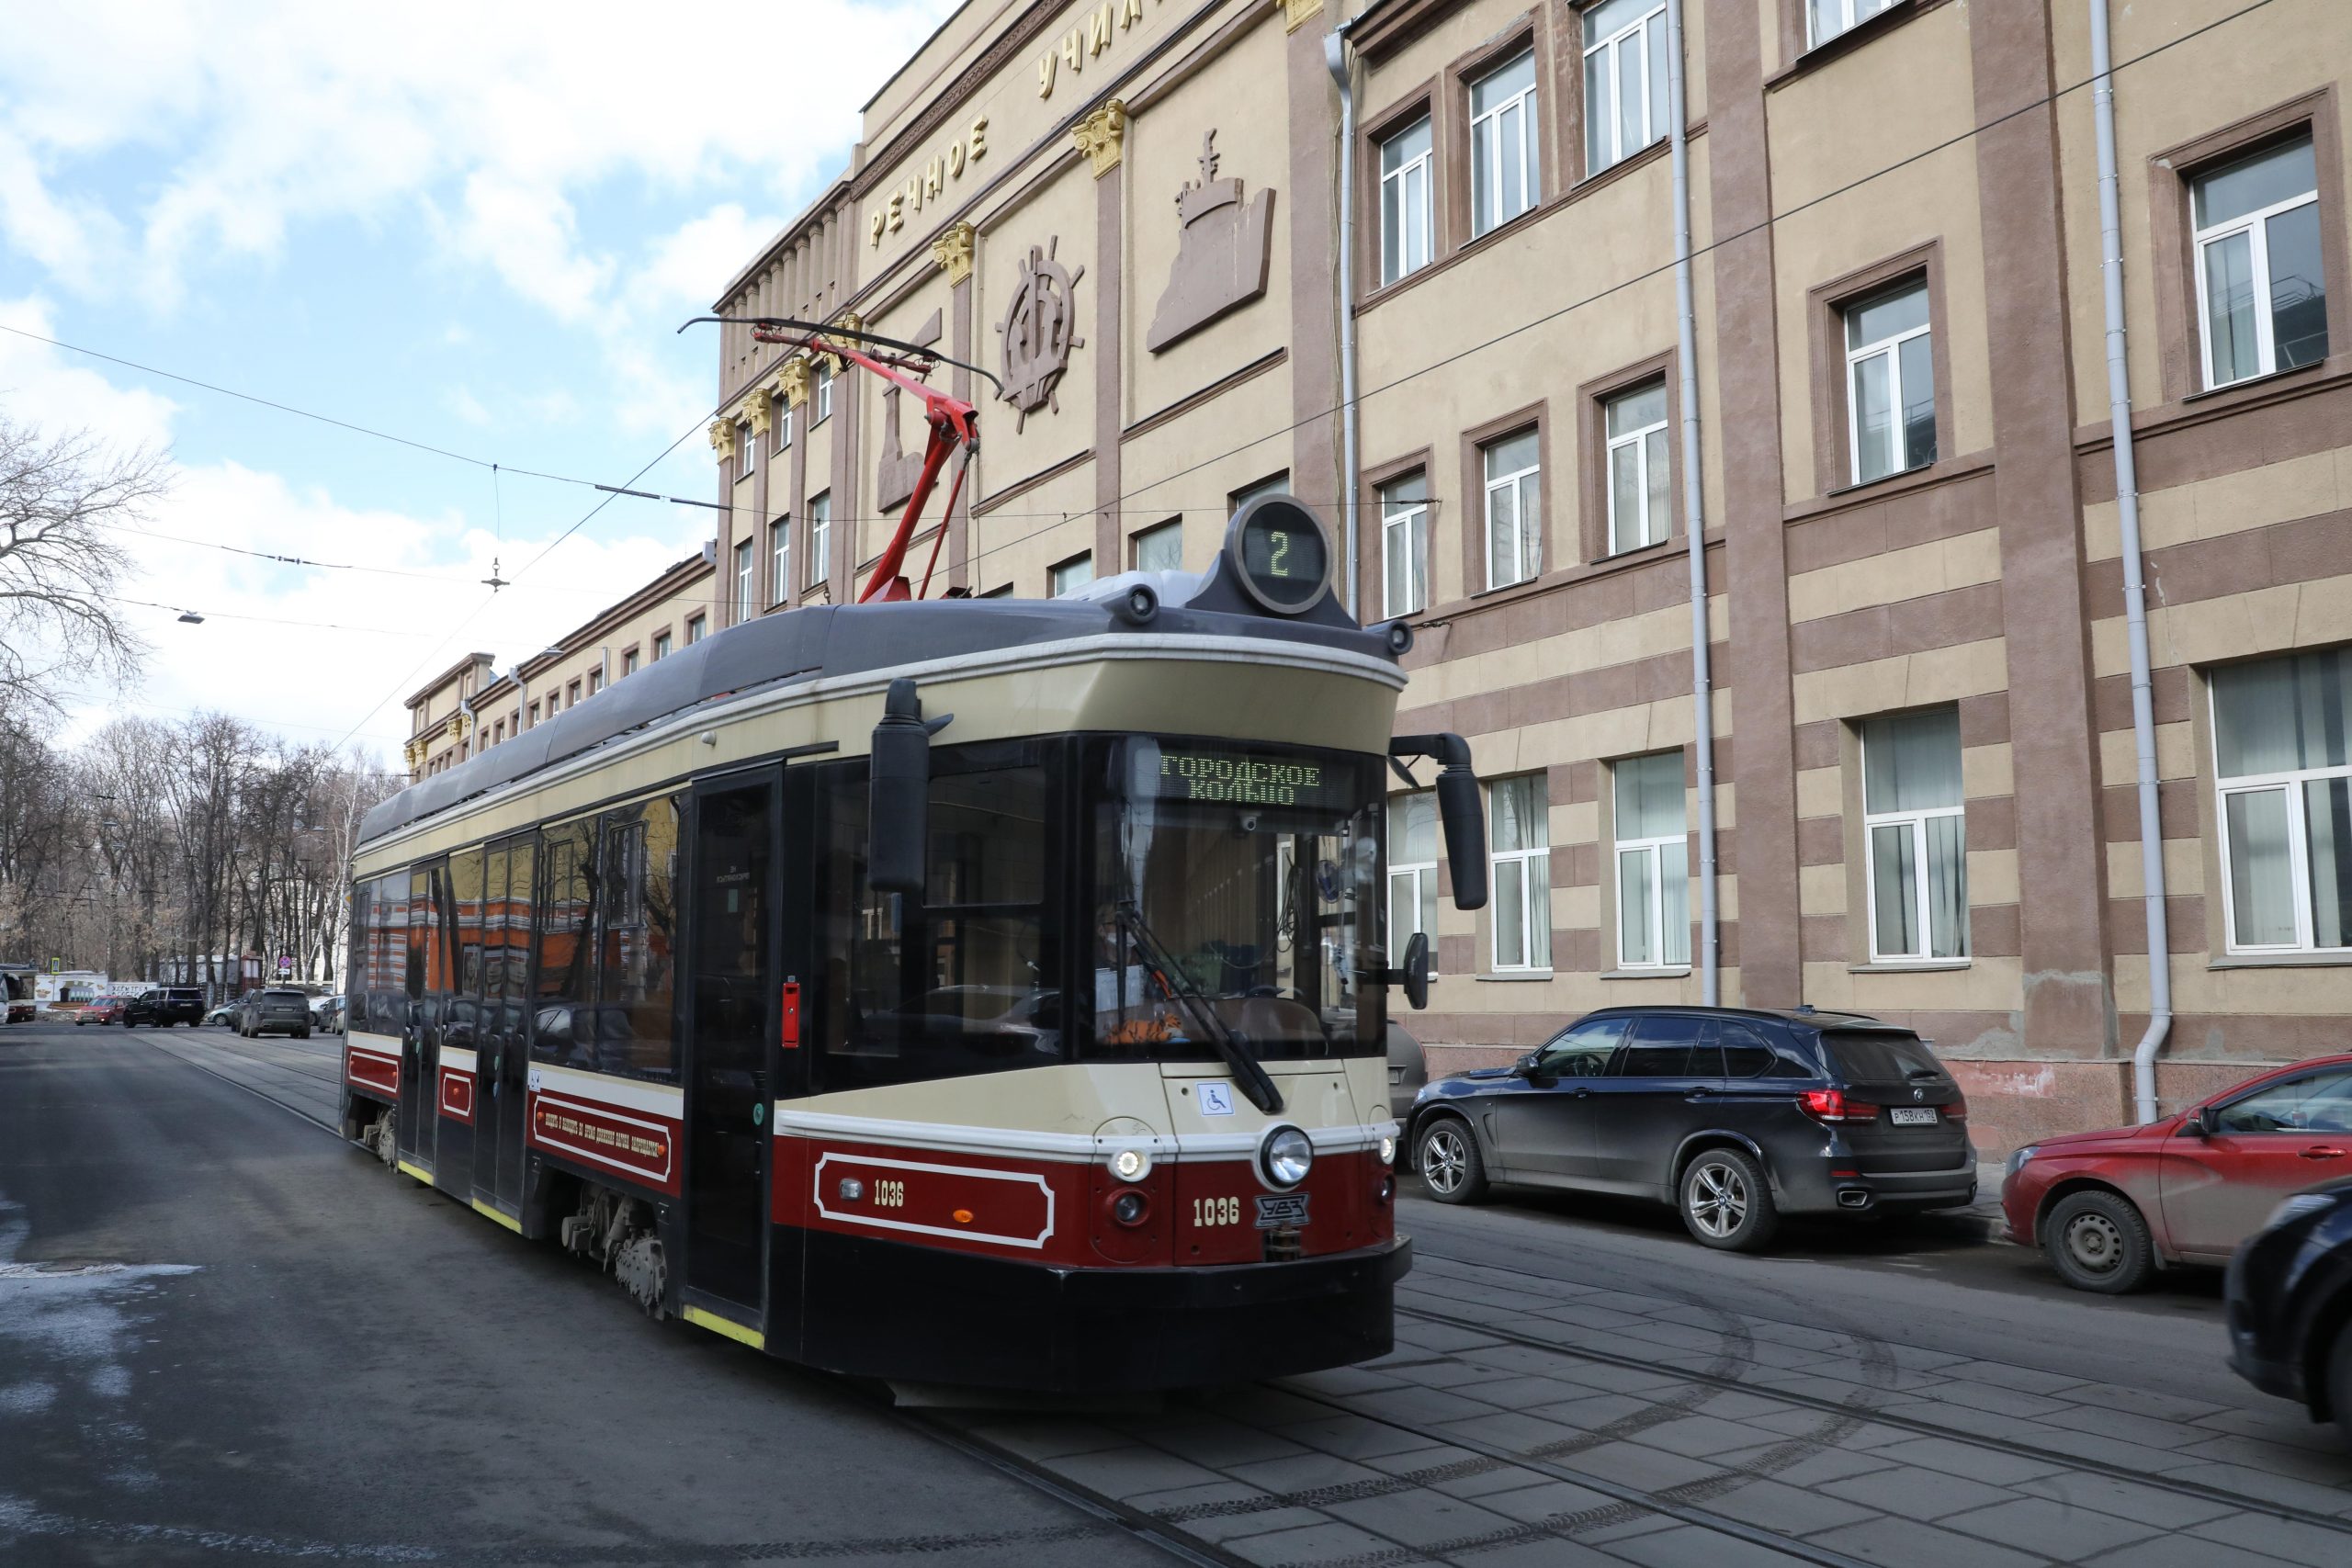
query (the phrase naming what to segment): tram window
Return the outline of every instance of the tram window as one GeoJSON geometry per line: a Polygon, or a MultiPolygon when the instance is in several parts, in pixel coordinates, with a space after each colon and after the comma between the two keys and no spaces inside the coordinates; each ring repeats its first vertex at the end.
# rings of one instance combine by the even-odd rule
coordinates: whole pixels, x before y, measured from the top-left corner
{"type": "Polygon", "coordinates": [[[540,843],[541,880],[535,923],[536,975],[533,1055],[538,1059],[582,1067],[594,1066],[595,1034],[594,953],[588,942],[594,900],[594,822],[593,818],[545,830],[540,843]]]}
{"type": "Polygon", "coordinates": [[[447,871],[448,932],[455,961],[443,984],[449,993],[444,1004],[445,1044],[473,1049],[477,1010],[483,972],[483,920],[486,872],[485,852],[478,848],[451,855],[447,871]]]}
{"type": "Polygon", "coordinates": [[[401,967],[406,942],[408,873],[401,872],[374,880],[368,900],[367,943],[362,961],[366,1030],[379,1034],[398,1034],[401,1026],[401,967]]]}
{"type": "MultiPolygon", "coordinates": [[[[534,879],[536,840],[527,834],[512,841],[509,887],[504,907],[501,994],[507,999],[509,1015],[517,1015],[526,998],[535,884],[534,879]]],[[[505,1027],[513,1031],[522,1027],[520,1016],[510,1016],[505,1027]]]]}
{"type": "Polygon", "coordinates": [[[676,910],[673,891],[679,840],[680,801],[674,796],[641,803],[604,815],[597,948],[599,975],[594,1056],[598,1069],[666,1080],[675,1078],[677,1066],[672,1012],[675,953],[676,910]]]}
{"type": "Polygon", "coordinates": [[[374,885],[372,881],[356,881],[352,886],[347,920],[347,953],[345,974],[347,1016],[352,1020],[347,1029],[364,1032],[368,1026],[369,1014],[367,998],[368,987],[368,961],[374,885]]]}
{"type": "Polygon", "coordinates": [[[931,796],[929,888],[919,907],[866,887],[867,772],[863,762],[832,767],[819,785],[824,822],[819,869],[820,943],[827,966],[817,998],[824,1089],[833,1089],[930,1079],[1046,1065],[1062,1060],[1058,947],[1047,915],[1053,841],[1046,829],[1051,793],[1036,747],[993,746],[934,753],[931,796]]]}

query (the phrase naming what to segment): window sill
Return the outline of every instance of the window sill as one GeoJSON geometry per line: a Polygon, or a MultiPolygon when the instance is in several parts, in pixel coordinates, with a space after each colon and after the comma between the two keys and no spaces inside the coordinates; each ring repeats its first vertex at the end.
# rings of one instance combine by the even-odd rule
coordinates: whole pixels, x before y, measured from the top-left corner
{"type": "Polygon", "coordinates": [[[1790,524],[1926,489],[1934,488],[1989,471],[1993,466],[1993,453],[1985,450],[1951,457],[1864,482],[1841,486],[1783,508],[1783,522],[1790,524]]]}
{"type": "Polygon", "coordinates": [[[1620,969],[1601,973],[1598,977],[1604,981],[1628,980],[1668,979],[1686,978],[1692,973],[1690,967],[1687,966],[1620,969]]]}
{"type": "Polygon", "coordinates": [[[1848,964],[1848,971],[1853,974],[1894,974],[1956,971],[1972,967],[1973,960],[1964,958],[1953,960],[1883,961],[1848,964]]]}
{"type": "Polygon", "coordinates": [[[2205,388],[2184,395],[2179,401],[2185,407],[2208,400],[2221,398],[2253,388],[2265,387],[2290,378],[2312,375],[2323,370],[2330,361],[2324,357],[2308,364],[2242,378],[2216,386],[2205,388]]]}
{"type": "Polygon", "coordinates": [[[1509,983],[1548,982],[1555,977],[1555,971],[1545,970],[1512,971],[1477,974],[1475,978],[1481,983],[1509,983]]]}
{"type": "Polygon", "coordinates": [[[1764,82],[1765,90],[1769,93],[1815,70],[1941,4],[1943,0],[1906,0],[1860,22],[1830,39],[1805,50],[1764,82]]]}
{"type": "Polygon", "coordinates": [[[2207,966],[2211,970],[2237,969],[2352,966],[2352,952],[2338,951],[2230,953],[2212,957],[2207,966]]]}

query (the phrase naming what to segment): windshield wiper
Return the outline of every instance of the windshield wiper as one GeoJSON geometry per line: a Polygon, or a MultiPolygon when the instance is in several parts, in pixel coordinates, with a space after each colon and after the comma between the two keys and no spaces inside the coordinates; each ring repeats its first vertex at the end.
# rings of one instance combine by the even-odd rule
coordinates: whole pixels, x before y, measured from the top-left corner
{"type": "Polygon", "coordinates": [[[1216,1014],[1188,976],[1152,932],[1131,900],[1117,905],[1117,915],[1166,987],[1193,1017],[1236,1077],[1246,1097],[1263,1112],[1275,1115],[1284,1108],[1279,1088],[1244,1044],[1216,1014]]]}

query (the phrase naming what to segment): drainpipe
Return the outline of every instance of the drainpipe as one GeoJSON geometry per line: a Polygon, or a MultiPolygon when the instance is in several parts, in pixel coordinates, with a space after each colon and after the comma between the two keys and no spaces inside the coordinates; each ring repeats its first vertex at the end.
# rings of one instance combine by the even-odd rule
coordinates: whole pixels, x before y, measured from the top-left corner
{"type": "Polygon", "coordinates": [[[2154,1062],[2172,1023],[2172,997],[2149,638],[2127,364],[2110,48],[2107,0],[2088,0],[2093,73],[2107,361],[2114,467],[2123,567],[2149,968],[2150,1022],[2133,1055],[2135,1115],[2143,1123],[2158,1119],[2154,1062]]]}
{"type": "Polygon", "coordinates": [[[1666,12],[1677,308],[1680,446],[1690,587],[1694,752],[1699,822],[1700,964],[1704,1005],[1721,1002],[1716,866],[1716,798],[1712,723],[1712,683],[1696,350],[1690,208],[1690,186],[1681,0],[1667,0],[1666,12]]]}
{"type": "Polygon", "coordinates": [[[1353,168],[1354,135],[1353,95],[1344,38],[1349,23],[1343,23],[1325,38],[1326,64],[1340,94],[1339,256],[1337,268],[1339,352],[1341,388],[1343,519],[1346,607],[1358,618],[1359,552],[1359,468],[1355,337],[1353,309],[1354,197],[1353,168]]]}

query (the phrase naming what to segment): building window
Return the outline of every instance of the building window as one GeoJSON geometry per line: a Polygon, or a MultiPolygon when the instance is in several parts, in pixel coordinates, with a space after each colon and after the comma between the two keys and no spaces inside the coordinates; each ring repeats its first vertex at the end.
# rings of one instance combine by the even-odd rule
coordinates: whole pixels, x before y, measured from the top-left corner
{"type": "Polygon", "coordinates": [[[1964,960],[1969,953],[1962,777],[1957,708],[1944,708],[1866,721],[1860,728],[1864,797],[1865,874],[1872,962],[1964,960]]]}
{"type": "Polygon", "coordinates": [[[1624,760],[1612,766],[1612,805],[1617,886],[1618,967],[1624,969],[1689,965],[1690,960],[1687,825],[1683,755],[1679,750],[1624,760]]]}
{"type": "Polygon", "coordinates": [[[686,626],[686,640],[688,647],[697,643],[707,635],[707,615],[697,614],[687,620],[686,626]]]}
{"type": "Polygon", "coordinates": [[[624,650],[622,660],[622,673],[624,677],[634,674],[639,667],[639,650],[634,647],[624,650]]]}
{"type": "Polygon", "coordinates": [[[735,622],[740,624],[751,618],[753,607],[753,587],[754,558],[753,540],[744,539],[734,546],[735,573],[735,622]]]}
{"type": "Polygon", "coordinates": [[[1380,141],[1381,215],[1381,283],[1387,285],[1427,265],[1430,259],[1432,231],[1432,139],[1430,119],[1426,116],[1380,141]]]}
{"type": "Polygon", "coordinates": [[[1533,124],[1535,73],[1532,49],[1471,85],[1472,236],[1486,233],[1534,207],[1540,186],[1536,130],[1533,124]]]}
{"type": "Polygon", "coordinates": [[[1182,531],[1181,520],[1164,523],[1134,535],[1132,543],[1134,569],[1142,571],[1165,571],[1181,570],[1182,567],[1182,531]]]}
{"type": "Polygon", "coordinates": [[[1080,555],[1055,565],[1049,569],[1049,597],[1060,598],[1085,586],[1093,581],[1092,558],[1090,553],[1080,555]]]}
{"type": "Polygon", "coordinates": [[[602,690],[604,682],[603,672],[601,669],[590,672],[587,678],[587,693],[591,697],[602,690]]]}
{"type": "Polygon", "coordinates": [[[738,479],[751,478],[756,470],[757,445],[750,423],[740,423],[736,431],[739,462],[738,479]]]}
{"type": "Polygon", "coordinates": [[[2269,659],[2215,670],[2210,682],[2230,952],[2343,952],[2352,948],[2352,649],[2269,659]]]}
{"type": "Polygon", "coordinates": [[[668,656],[672,649],[672,634],[665,630],[655,636],[652,642],[651,657],[653,661],[658,662],[668,656]]]}
{"type": "Polygon", "coordinates": [[[1538,431],[1532,429],[1482,446],[1487,544],[1487,588],[1492,589],[1531,580],[1540,571],[1542,523],[1538,431]]]}
{"type": "Polygon", "coordinates": [[[820,423],[830,417],[832,406],[833,372],[822,360],[819,360],[814,368],[810,396],[813,407],[811,424],[820,423]]]}
{"type": "Polygon", "coordinates": [[[771,525],[771,598],[774,603],[784,603],[791,593],[792,577],[790,568],[791,518],[787,515],[777,519],[771,525]]]}
{"type": "Polygon", "coordinates": [[[505,728],[504,721],[503,718],[494,722],[492,744],[496,745],[503,740],[505,728]]]}
{"type": "Polygon", "coordinates": [[[1264,496],[1289,494],[1289,474],[1285,471],[1267,478],[1228,494],[1228,517],[1250,502],[1264,496]]]}
{"type": "Polygon", "coordinates": [[[1672,515],[1666,385],[1662,379],[1609,399],[1604,405],[1607,469],[1608,550],[1612,555],[1660,543],[1668,538],[1672,515]]]}
{"type": "Polygon", "coordinates": [[[567,694],[567,705],[576,706],[582,699],[582,682],[575,680],[569,683],[567,694]]]}
{"type": "Polygon", "coordinates": [[[1388,802],[1388,951],[1393,958],[1401,957],[1410,935],[1427,935],[1431,946],[1433,965],[1436,939],[1438,818],[1434,790],[1392,795],[1388,802]]]}
{"type": "Polygon", "coordinates": [[[783,453],[792,444],[795,410],[789,401],[780,397],[774,400],[773,427],[775,452],[783,453]]]}
{"type": "Polygon", "coordinates": [[[1851,482],[1860,484],[1934,463],[1937,445],[1929,299],[1926,278],[1915,277],[1842,308],[1846,342],[1848,429],[1851,482]]]}
{"type": "Polygon", "coordinates": [[[1599,173],[1668,135],[1668,55],[1665,9],[1661,0],[1607,0],[1584,13],[1584,94],[1587,177],[1599,173]]]}
{"type": "Polygon", "coordinates": [[[2207,388],[2316,362],[2327,355],[2324,273],[2313,143],[2309,133],[2195,177],[2191,190],[2197,285],[2207,388]]]}
{"type": "Polygon", "coordinates": [[[1891,7],[1897,0],[1807,0],[1809,47],[1818,47],[1849,29],[1860,22],[1891,7]]]}
{"type": "Polygon", "coordinates": [[[827,563],[830,558],[830,491],[814,498],[808,502],[809,558],[807,567],[808,580],[805,587],[815,588],[826,581],[827,563]]]}
{"type": "Polygon", "coordinates": [[[1421,470],[1379,486],[1383,538],[1384,586],[1384,615],[1391,618],[1419,613],[1428,605],[1428,499],[1426,472],[1421,470]]]}
{"type": "Polygon", "coordinates": [[[535,727],[540,722],[541,716],[542,705],[540,702],[535,701],[529,705],[528,716],[530,726],[535,727]]]}
{"type": "Polygon", "coordinates": [[[1490,792],[1493,883],[1492,963],[1497,971],[1546,969],[1550,968],[1550,911],[1548,827],[1548,796],[1545,775],[1538,773],[1495,781],[1490,792]]]}

